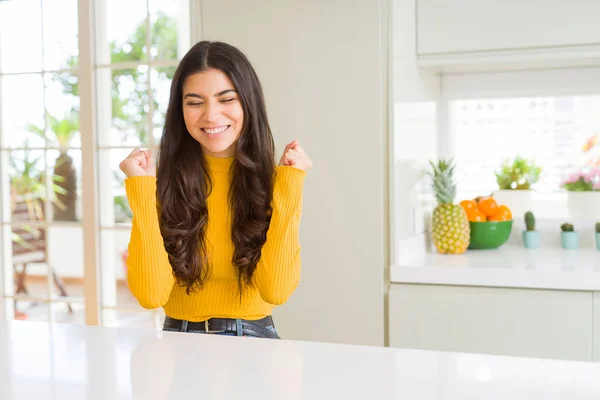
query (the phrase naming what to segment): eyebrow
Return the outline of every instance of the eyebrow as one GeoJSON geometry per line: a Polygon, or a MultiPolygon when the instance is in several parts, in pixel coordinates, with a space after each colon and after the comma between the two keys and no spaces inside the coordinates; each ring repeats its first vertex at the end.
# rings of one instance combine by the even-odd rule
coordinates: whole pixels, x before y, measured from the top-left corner
{"type": "MultiPolygon", "coordinates": [[[[237,91],[233,89],[228,89],[224,90],[215,94],[215,97],[218,97],[228,93],[231,92],[237,93],[237,91]]],[[[187,93],[184,95],[184,99],[191,97],[203,99],[204,97],[198,94],[194,93],[187,93]]]]}

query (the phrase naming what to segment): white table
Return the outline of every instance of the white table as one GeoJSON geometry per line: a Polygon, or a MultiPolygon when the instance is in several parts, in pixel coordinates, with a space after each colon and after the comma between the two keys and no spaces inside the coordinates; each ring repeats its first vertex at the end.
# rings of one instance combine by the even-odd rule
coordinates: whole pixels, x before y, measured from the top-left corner
{"type": "MultiPolygon", "coordinates": [[[[571,400],[600,398],[600,364],[409,350],[302,342],[215,336],[24,322],[0,321],[0,398],[4,400],[73,399],[233,399],[255,400],[308,399],[388,399],[451,400],[456,399],[571,400]]],[[[355,320],[346,329],[361,329],[355,320]]]]}

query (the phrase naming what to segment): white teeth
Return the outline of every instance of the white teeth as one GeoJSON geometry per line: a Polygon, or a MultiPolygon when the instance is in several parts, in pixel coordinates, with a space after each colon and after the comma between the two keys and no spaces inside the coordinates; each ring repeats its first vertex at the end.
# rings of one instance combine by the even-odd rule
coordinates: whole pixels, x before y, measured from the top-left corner
{"type": "Polygon", "coordinates": [[[211,129],[203,128],[204,131],[209,134],[216,134],[224,131],[229,127],[227,126],[222,126],[222,127],[211,129]]]}

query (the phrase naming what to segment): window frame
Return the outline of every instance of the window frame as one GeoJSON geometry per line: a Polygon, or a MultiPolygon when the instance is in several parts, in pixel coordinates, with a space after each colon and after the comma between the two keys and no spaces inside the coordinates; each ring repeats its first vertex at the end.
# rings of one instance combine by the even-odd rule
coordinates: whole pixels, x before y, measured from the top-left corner
{"type": "MultiPolygon", "coordinates": [[[[453,74],[443,74],[441,78],[440,111],[438,117],[438,157],[455,157],[457,153],[455,145],[456,139],[455,134],[452,130],[451,102],[457,100],[492,99],[526,97],[542,97],[600,95],[600,67],[579,67],[569,68],[537,70],[502,70],[490,72],[480,72],[453,74]]],[[[538,220],[555,220],[557,215],[551,212],[553,208],[558,207],[563,210],[567,210],[567,197],[565,193],[535,193],[533,200],[538,210],[538,220]]],[[[466,192],[458,194],[466,197],[483,194],[466,192]]]]}
{"type": "MultiPolygon", "coordinates": [[[[129,228],[115,225],[108,227],[101,225],[100,211],[102,207],[100,181],[102,172],[107,167],[100,168],[99,161],[102,152],[111,149],[125,147],[123,146],[99,145],[99,132],[103,109],[97,98],[98,90],[97,71],[104,68],[110,71],[144,65],[150,67],[177,66],[180,60],[163,60],[151,58],[143,61],[104,65],[96,65],[97,38],[94,33],[105,15],[101,10],[103,0],[77,0],[78,50],[79,61],[77,70],[60,70],[60,72],[69,72],[78,76],[80,107],[80,122],[82,162],[81,166],[82,214],[80,224],[83,234],[83,256],[85,321],[86,325],[103,325],[103,310],[112,310],[133,311],[125,307],[105,306],[102,297],[102,266],[100,240],[104,229],[120,230],[129,228]]],[[[10,319],[14,317],[12,307],[12,256],[3,250],[11,245],[10,225],[2,223],[0,231],[0,259],[2,267],[0,272],[0,319],[10,319]]],[[[192,43],[202,39],[201,0],[180,0],[190,8],[183,13],[188,24],[185,37],[192,43]]],[[[0,193],[6,193],[9,188],[9,181],[0,176],[0,193]]],[[[147,145],[155,146],[151,128],[147,145]]],[[[146,0],[146,20],[149,26],[149,0],[146,0]]],[[[61,303],[65,300],[49,298],[48,303],[61,303]]],[[[152,113],[150,109],[148,125],[152,125],[152,113]]],[[[148,28],[146,43],[152,40],[148,28]]],[[[0,209],[5,206],[2,195],[0,199],[0,209]]],[[[152,87],[148,82],[148,90],[151,98],[152,87]]],[[[1,130],[0,132],[0,148],[3,148],[1,130]]],[[[42,76],[49,71],[36,71],[42,76]]],[[[0,110],[3,104],[0,96],[0,110]]],[[[47,142],[44,149],[50,148],[47,142]]],[[[107,170],[110,175],[111,168],[107,170]]]]}

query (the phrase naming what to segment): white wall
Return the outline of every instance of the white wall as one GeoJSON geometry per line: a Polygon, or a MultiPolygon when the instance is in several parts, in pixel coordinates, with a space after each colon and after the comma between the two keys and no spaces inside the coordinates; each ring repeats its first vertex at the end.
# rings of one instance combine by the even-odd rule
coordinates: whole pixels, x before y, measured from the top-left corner
{"type": "Polygon", "coordinates": [[[418,223],[418,197],[415,186],[416,181],[423,169],[428,167],[428,160],[437,158],[439,143],[438,136],[439,112],[441,84],[439,75],[419,70],[416,65],[416,12],[414,0],[393,0],[393,102],[394,106],[393,129],[393,166],[392,175],[393,217],[392,234],[394,252],[392,262],[402,256],[403,249],[397,246],[400,241],[415,236],[421,229],[418,223]]]}
{"type": "Polygon", "coordinates": [[[344,1],[202,0],[202,31],[204,39],[227,41],[243,50],[256,68],[264,87],[271,124],[279,152],[285,143],[297,137],[315,162],[306,180],[301,236],[303,267],[301,284],[289,302],[275,311],[276,323],[284,338],[375,345],[384,345],[384,267],[386,263],[386,198],[385,187],[386,149],[385,48],[382,20],[384,1],[364,0],[350,2],[344,1]]]}

